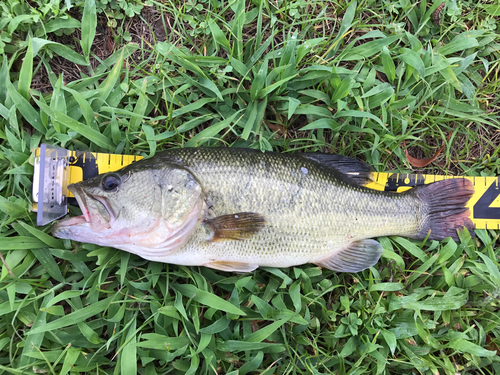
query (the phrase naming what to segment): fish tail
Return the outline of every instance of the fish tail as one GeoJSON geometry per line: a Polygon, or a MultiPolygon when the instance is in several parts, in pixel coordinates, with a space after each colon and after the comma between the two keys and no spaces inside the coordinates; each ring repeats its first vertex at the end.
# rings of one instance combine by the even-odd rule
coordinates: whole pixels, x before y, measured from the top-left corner
{"type": "Polygon", "coordinates": [[[458,240],[457,230],[467,228],[473,237],[475,235],[473,231],[474,226],[470,218],[470,210],[465,206],[475,191],[472,182],[466,179],[449,179],[416,188],[415,192],[417,196],[421,201],[423,205],[423,217],[421,229],[415,238],[422,239],[426,237],[430,232],[429,239],[434,240],[441,240],[448,237],[458,240]]]}

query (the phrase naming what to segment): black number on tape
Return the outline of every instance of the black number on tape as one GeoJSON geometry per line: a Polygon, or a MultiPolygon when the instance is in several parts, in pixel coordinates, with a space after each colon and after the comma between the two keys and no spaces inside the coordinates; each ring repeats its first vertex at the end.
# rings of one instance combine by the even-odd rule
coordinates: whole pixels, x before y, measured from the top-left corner
{"type": "Polygon", "coordinates": [[[413,187],[418,185],[422,185],[426,182],[424,176],[420,175],[394,174],[389,175],[384,191],[396,191],[400,187],[413,187]]]}
{"type": "Polygon", "coordinates": [[[490,207],[490,206],[500,194],[500,187],[499,189],[500,181],[500,176],[495,184],[494,182],[480,198],[474,206],[473,209],[473,217],[476,219],[500,219],[500,208],[490,207]]]}
{"type": "Polygon", "coordinates": [[[77,151],[76,154],[77,158],[73,158],[73,161],[70,160],[71,165],[80,167],[82,170],[83,180],[91,178],[98,175],[99,171],[96,159],[92,153],[88,152],[83,152],[77,151]]]}

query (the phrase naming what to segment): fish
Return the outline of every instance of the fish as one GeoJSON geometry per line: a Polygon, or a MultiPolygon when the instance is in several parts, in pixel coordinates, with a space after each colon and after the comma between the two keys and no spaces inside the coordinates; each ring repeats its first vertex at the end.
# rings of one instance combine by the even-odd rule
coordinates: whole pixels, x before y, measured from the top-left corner
{"type": "Polygon", "coordinates": [[[137,161],[115,172],[105,173],[68,186],[84,215],[63,219],[52,227],[54,237],[112,247],[133,253],[147,260],[187,266],[204,266],[223,271],[242,273],[250,272],[259,267],[290,267],[310,263],[338,272],[359,272],[375,265],[382,255],[382,246],[374,237],[395,235],[416,239],[442,240],[448,237],[458,240],[457,231],[466,228],[471,232],[473,227],[466,204],[475,190],[468,179],[448,179],[399,193],[377,191],[364,186],[372,180],[372,169],[368,164],[346,156],[323,153],[279,153],[237,148],[182,148],[163,151],[150,158],[137,161]]]}

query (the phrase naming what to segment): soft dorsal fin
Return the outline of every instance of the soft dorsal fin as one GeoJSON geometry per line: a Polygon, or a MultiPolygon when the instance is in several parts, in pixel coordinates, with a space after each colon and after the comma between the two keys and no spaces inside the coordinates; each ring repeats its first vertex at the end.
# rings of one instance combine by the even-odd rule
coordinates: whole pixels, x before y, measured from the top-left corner
{"type": "Polygon", "coordinates": [[[318,163],[327,167],[335,169],[339,173],[343,174],[348,181],[357,185],[363,186],[373,181],[371,174],[373,171],[372,167],[366,163],[346,156],[340,155],[321,153],[304,153],[303,156],[318,163]]]}
{"type": "Polygon", "coordinates": [[[224,215],[209,219],[204,220],[203,224],[211,230],[211,236],[208,240],[212,242],[228,240],[244,240],[249,238],[261,230],[265,226],[266,222],[265,218],[261,214],[250,212],[243,212],[239,213],[224,215]]]}
{"type": "Polygon", "coordinates": [[[321,262],[314,262],[319,266],[338,272],[350,272],[354,273],[362,271],[376,264],[382,255],[383,249],[380,243],[372,239],[363,239],[365,240],[355,241],[349,246],[320,261],[321,262]]]}

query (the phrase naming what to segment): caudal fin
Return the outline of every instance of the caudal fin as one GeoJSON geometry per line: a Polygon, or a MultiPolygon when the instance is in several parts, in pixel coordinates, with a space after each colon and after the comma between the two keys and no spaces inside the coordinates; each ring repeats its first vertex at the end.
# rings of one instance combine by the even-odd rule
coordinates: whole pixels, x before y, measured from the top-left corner
{"type": "Polygon", "coordinates": [[[474,193],[474,188],[470,180],[464,179],[449,179],[416,188],[416,195],[422,201],[424,209],[423,214],[425,219],[422,228],[416,237],[420,239],[425,238],[430,230],[429,238],[433,240],[441,240],[448,237],[458,240],[457,230],[467,228],[473,237],[473,224],[469,217],[470,213],[469,209],[464,207],[474,193]]]}

